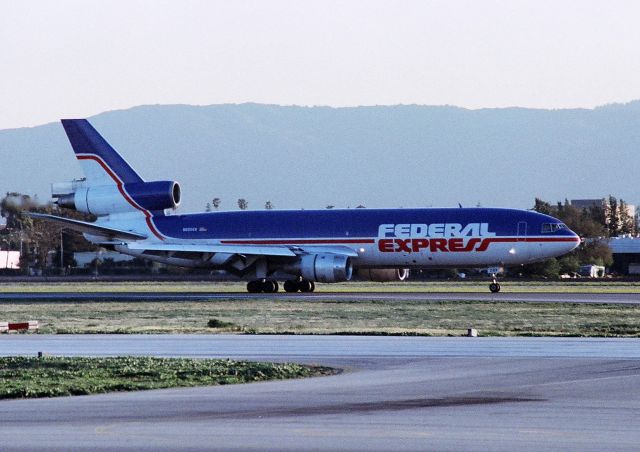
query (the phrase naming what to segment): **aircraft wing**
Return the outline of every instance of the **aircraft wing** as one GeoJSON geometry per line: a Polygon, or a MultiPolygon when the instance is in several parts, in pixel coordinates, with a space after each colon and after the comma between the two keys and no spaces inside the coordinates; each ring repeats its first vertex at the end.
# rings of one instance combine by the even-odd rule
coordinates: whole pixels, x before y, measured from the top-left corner
{"type": "Polygon", "coordinates": [[[178,252],[223,253],[233,255],[269,256],[294,257],[303,254],[324,253],[339,254],[354,257],[358,256],[357,252],[347,246],[320,246],[316,245],[306,246],[263,245],[212,244],[174,244],[135,242],[145,240],[147,236],[133,232],[99,225],[93,223],[45,214],[30,212],[24,212],[25,215],[33,218],[46,220],[83,233],[103,236],[113,240],[127,241],[127,247],[132,250],[140,250],[178,252]]]}
{"type": "Polygon", "coordinates": [[[329,253],[334,254],[339,254],[351,257],[357,257],[358,253],[354,250],[345,246],[288,246],[280,245],[276,246],[270,245],[253,245],[249,244],[245,245],[227,244],[150,244],[142,242],[136,242],[127,244],[128,249],[137,250],[187,252],[220,253],[246,255],[254,255],[294,257],[301,254],[329,253]]]}
{"type": "Polygon", "coordinates": [[[174,252],[219,253],[245,255],[281,256],[290,257],[294,257],[297,255],[292,250],[285,246],[246,245],[204,244],[166,244],[160,243],[156,244],[135,242],[133,243],[128,243],[127,247],[132,250],[165,251],[174,252]]]}
{"type": "Polygon", "coordinates": [[[129,231],[122,230],[98,225],[94,223],[86,222],[47,214],[43,214],[32,212],[23,212],[23,214],[29,217],[53,222],[68,228],[84,233],[103,236],[113,239],[120,240],[143,240],[147,238],[147,236],[129,231]]]}

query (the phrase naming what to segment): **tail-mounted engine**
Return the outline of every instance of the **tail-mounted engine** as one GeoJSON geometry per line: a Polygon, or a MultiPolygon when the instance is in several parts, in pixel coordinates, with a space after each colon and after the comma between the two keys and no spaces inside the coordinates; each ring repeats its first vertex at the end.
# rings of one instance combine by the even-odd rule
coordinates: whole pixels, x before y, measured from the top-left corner
{"type": "Polygon", "coordinates": [[[120,185],[110,185],[88,186],[84,180],[75,180],[69,183],[52,184],[52,197],[59,206],[99,216],[115,213],[131,212],[140,210],[157,211],[176,208],[180,204],[181,194],[180,185],[174,181],[160,181],[133,183],[120,185]]]}

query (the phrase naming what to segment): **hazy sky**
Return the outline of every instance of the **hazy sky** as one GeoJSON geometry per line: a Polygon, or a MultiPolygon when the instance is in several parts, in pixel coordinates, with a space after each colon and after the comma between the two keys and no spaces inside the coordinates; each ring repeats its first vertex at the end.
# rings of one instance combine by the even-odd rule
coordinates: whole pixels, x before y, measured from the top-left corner
{"type": "Polygon", "coordinates": [[[86,1],[56,1],[0,0],[0,129],[35,125],[67,117],[84,117],[104,111],[144,104],[186,103],[193,104],[252,102],[307,105],[448,104],[473,108],[512,106],[539,107],[588,107],[640,98],[640,1],[516,1],[345,1],[240,1],[86,1]]]}

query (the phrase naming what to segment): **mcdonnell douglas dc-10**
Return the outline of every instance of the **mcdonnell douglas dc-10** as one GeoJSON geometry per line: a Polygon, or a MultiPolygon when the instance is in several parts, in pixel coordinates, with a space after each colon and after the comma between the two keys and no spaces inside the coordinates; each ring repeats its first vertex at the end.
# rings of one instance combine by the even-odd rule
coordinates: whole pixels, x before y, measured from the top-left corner
{"type": "MultiPolygon", "coordinates": [[[[316,282],[332,283],[350,280],[354,272],[361,278],[377,281],[404,280],[410,269],[443,268],[480,268],[519,265],[558,256],[571,251],[580,243],[580,238],[556,218],[530,211],[494,208],[354,209],[339,210],[259,211],[215,212],[187,214],[171,214],[181,201],[180,185],[173,181],[145,181],[102,137],[86,119],[69,119],[61,121],[85,177],[71,182],[52,185],[52,195],[57,205],[97,216],[96,222],[86,222],[45,214],[30,214],[82,232],[88,240],[105,248],[158,262],[180,266],[219,269],[249,280],[247,290],[253,293],[278,291],[277,277],[283,276],[286,292],[312,292],[316,282]]],[[[489,290],[497,292],[501,289],[494,277],[489,290]]]]}

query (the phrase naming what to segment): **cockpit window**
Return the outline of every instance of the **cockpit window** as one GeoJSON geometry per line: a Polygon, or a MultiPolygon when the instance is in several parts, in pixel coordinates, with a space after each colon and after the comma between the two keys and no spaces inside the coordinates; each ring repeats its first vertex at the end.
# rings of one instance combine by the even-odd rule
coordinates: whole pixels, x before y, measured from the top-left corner
{"type": "Polygon", "coordinates": [[[541,232],[544,233],[550,233],[555,232],[562,229],[567,229],[566,225],[562,223],[543,223],[541,232]]]}

